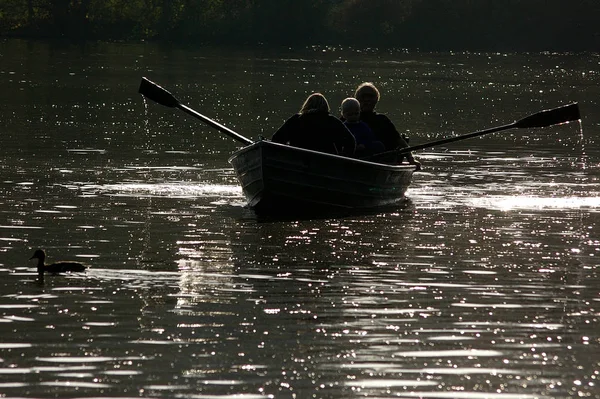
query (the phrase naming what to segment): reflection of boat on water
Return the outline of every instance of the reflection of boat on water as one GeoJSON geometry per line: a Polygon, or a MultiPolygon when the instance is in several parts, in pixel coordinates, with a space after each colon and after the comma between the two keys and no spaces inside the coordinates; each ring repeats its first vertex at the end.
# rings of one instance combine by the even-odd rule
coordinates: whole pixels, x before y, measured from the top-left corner
{"type": "Polygon", "coordinates": [[[270,210],[279,206],[288,210],[301,209],[311,210],[328,209],[365,209],[389,205],[401,201],[411,182],[415,166],[406,164],[395,165],[372,162],[329,154],[293,147],[266,141],[259,141],[243,148],[232,155],[229,161],[233,166],[249,206],[258,210],[270,210]]]}

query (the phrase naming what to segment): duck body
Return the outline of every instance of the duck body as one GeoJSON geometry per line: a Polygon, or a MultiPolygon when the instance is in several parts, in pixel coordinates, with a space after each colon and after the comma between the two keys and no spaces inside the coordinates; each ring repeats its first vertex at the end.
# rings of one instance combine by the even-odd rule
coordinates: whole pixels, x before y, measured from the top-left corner
{"type": "MultiPolygon", "coordinates": [[[[56,274],[58,273],[71,272],[83,272],[86,270],[86,266],[76,262],[62,261],[63,262],[58,262],[47,265],[43,265],[42,269],[44,273],[45,272],[56,274]]],[[[38,273],[40,268],[38,265],[38,273]]]]}
{"type": "Polygon", "coordinates": [[[42,280],[45,272],[55,274],[70,272],[84,272],[88,267],[78,262],[68,261],[63,261],[45,265],[45,252],[39,248],[30,259],[38,259],[37,270],[39,276],[42,280]]]}

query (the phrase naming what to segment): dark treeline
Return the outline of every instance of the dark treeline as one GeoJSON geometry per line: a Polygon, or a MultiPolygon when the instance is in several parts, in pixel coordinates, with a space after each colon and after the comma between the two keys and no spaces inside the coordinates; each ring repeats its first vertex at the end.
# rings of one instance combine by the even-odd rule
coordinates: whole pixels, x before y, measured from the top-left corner
{"type": "Polygon", "coordinates": [[[389,47],[431,50],[461,50],[516,51],[520,50],[595,51],[600,47],[600,1],[595,0],[234,0],[0,0],[0,36],[54,38],[58,37],[77,40],[155,40],[186,43],[221,44],[263,44],[284,45],[340,44],[364,47],[389,47]]]}

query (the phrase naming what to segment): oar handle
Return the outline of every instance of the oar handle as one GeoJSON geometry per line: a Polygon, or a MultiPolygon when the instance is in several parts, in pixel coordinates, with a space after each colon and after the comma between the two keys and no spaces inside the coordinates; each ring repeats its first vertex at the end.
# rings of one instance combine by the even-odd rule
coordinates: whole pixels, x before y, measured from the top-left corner
{"type": "Polygon", "coordinates": [[[515,123],[509,124],[484,130],[470,133],[462,135],[439,140],[409,147],[401,148],[394,150],[399,154],[403,154],[423,149],[437,146],[450,143],[480,136],[504,130],[510,129],[515,127],[515,123]]]}
{"type": "Polygon", "coordinates": [[[178,99],[167,90],[155,83],[144,77],[143,76],[138,92],[153,101],[165,106],[178,108],[187,113],[201,120],[210,126],[236,140],[241,142],[246,145],[253,144],[252,140],[239,134],[219,123],[180,103],[178,99]]]}
{"type": "Polygon", "coordinates": [[[241,135],[219,123],[207,117],[188,107],[184,105],[179,103],[177,107],[187,113],[201,120],[208,125],[236,140],[241,142],[244,144],[249,145],[254,143],[254,141],[246,137],[241,135]]]}

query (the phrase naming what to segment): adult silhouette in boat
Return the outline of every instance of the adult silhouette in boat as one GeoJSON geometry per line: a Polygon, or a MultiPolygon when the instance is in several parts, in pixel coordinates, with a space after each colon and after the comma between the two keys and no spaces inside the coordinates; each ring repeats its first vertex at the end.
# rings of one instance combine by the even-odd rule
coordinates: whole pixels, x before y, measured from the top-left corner
{"type": "MultiPolygon", "coordinates": [[[[355,98],[359,101],[361,110],[360,116],[360,120],[364,121],[371,129],[384,146],[386,151],[391,151],[400,148],[408,147],[408,142],[398,131],[392,121],[384,114],[376,113],[375,108],[380,99],[380,93],[374,84],[370,82],[366,82],[359,85],[355,92],[355,98]]],[[[420,163],[415,160],[412,153],[403,154],[407,159],[409,163],[416,165],[420,170],[420,163]]]]}
{"type": "Polygon", "coordinates": [[[313,93],[306,99],[299,112],[288,119],[275,133],[272,137],[272,141],[302,148],[333,154],[353,156],[356,146],[356,142],[353,135],[340,120],[331,114],[329,104],[325,97],[319,93],[313,93]]]}
{"type": "Polygon", "coordinates": [[[44,251],[38,248],[30,259],[38,259],[37,269],[38,275],[38,280],[43,281],[45,272],[55,274],[69,272],[84,272],[88,267],[78,262],[70,261],[62,261],[46,265],[45,264],[45,260],[46,256],[44,251]]]}

